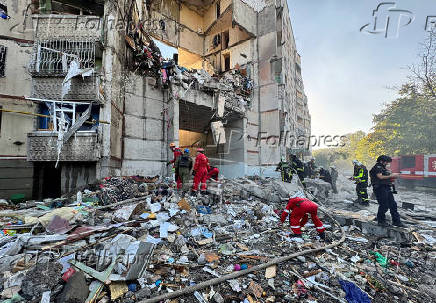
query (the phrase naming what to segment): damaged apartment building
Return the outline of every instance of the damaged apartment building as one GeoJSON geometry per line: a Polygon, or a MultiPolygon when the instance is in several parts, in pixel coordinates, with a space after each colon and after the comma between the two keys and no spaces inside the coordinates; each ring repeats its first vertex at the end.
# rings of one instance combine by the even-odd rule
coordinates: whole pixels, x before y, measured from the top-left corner
{"type": "Polygon", "coordinates": [[[256,174],[274,167],[282,156],[302,150],[296,143],[297,136],[310,137],[310,118],[301,73],[301,59],[296,49],[286,0],[105,0],[78,1],[66,0],[0,0],[0,9],[5,15],[0,22],[0,199],[22,192],[28,198],[55,197],[108,176],[155,175],[165,176],[172,172],[167,162],[173,158],[168,146],[172,141],[184,148],[190,148],[193,157],[197,148],[204,147],[212,165],[218,166],[223,175],[229,177],[256,174]],[[173,50],[167,59],[165,49],[173,50]]]}

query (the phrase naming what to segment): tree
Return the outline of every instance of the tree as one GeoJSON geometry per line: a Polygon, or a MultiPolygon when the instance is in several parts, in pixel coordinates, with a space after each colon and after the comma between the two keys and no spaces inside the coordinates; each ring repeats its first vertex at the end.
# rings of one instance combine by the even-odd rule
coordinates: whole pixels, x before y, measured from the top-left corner
{"type": "Polygon", "coordinates": [[[420,63],[409,66],[409,68],[411,75],[409,78],[410,82],[417,88],[417,92],[423,95],[422,96],[431,98],[436,99],[436,30],[431,30],[427,39],[421,45],[421,52],[418,56],[420,63]]]}

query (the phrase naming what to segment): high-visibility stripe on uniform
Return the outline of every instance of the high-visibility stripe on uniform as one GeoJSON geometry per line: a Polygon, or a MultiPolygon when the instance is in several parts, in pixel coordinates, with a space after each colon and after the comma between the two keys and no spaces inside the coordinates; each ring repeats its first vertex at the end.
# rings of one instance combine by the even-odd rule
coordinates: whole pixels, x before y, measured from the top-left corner
{"type": "Polygon", "coordinates": [[[320,226],[322,227],[316,227],[316,229],[324,229],[324,226],[320,226]]]}
{"type": "Polygon", "coordinates": [[[294,229],[299,229],[301,227],[299,226],[289,226],[294,229]]]}
{"type": "Polygon", "coordinates": [[[287,209],[282,210],[287,213],[291,212],[287,209]]]}

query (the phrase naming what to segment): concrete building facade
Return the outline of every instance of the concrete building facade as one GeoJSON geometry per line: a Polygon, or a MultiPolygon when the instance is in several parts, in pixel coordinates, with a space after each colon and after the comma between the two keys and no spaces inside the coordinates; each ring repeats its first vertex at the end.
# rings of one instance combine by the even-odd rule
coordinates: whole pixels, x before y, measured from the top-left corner
{"type": "Polygon", "coordinates": [[[301,60],[296,49],[286,1],[250,0],[113,1],[23,0],[3,1],[10,19],[0,21],[8,26],[0,26],[0,47],[7,47],[4,77],[0,77],[0,106],[7,111],[1,111],[0,146],[0,196],[7,197],[13,193],[21,193],[38,198],[58,196],[107,176],[150,175],[168,175],[172,169],[166,163],[173,157],[168,147],[170,142],[190,148],[193,156],[197,147],[204,147],[211,163],[218,166],[224,175],[230,177],[261,173],[275,166],[282,157],[298,149],[296,137],[310,135],[310,119],[301,74],[301,60]],[[175,50],[174,60],[164,60],[156,54],[155,41],[160,41],[175,50]],[[21,167],[26,173],[20,177],[13,173],[13,167],[21,167]],[[16,186],[7,186],[8,180],[15,179],[16,186]]]}

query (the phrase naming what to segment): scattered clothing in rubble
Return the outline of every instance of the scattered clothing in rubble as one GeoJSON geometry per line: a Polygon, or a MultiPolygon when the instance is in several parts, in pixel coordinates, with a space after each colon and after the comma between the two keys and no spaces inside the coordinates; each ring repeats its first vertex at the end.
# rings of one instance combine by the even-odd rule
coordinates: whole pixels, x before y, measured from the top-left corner
{"type": "Polygon", "coordinates": [[[371,302],[367,294],[365,293],[358,287],[353,283],[348,281],[343,280],[339,280],[339,282],[342,288],[346,293],[346,298],[348,302],[349,303],[371,303],[371,302]]]}

